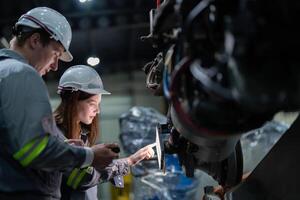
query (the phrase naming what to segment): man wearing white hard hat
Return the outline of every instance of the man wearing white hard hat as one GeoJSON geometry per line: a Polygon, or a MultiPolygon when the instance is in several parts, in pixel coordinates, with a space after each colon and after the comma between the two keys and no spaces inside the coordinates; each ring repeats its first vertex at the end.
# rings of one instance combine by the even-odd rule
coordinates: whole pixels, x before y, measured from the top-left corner
{"type": "Polygon", "coordinates": [[[55,10],[45,7],[39,7],[31,10],[20,17],[13,29],[13,38],[10,42],[10,48],[0,50],[0,162],[0,199],[16,199],[45,200],[60,199],[60,193],[61,171],[92,166],[98,169],[102,169],[111,163],[113,159],[119,156],[110,149],[117,147],[116,144],[96,145],[91,148],[76,147],[65,142],[63,134],[58,129],[53,119],[47,91],[45,84],[41,76],[52,70],[57,70],[59,59],[67,62],[72,60],[72,56],[69,50],[72,34],[70,26],[66,18],[55,10]]]}

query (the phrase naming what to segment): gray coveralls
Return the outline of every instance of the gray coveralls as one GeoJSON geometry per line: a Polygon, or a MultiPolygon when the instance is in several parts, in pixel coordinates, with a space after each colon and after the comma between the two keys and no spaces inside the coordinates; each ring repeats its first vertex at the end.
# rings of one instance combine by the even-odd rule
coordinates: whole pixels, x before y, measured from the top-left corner
{"type": "Polygon", "coordinates": [[[20,55],[13,51],[8,49],[1,49],[0,52],[0,199],[14,199],[47,200],[60,198],[61,172],[65,170],[69,171],[76,167],[87,167],[91,162],[86,159],[92,154],[91,149],[87,149],[66,144],[61,137],[62,133],[57,128],[53,118],[46,86],[43,80],[34,68],[28,64],[26,60],[20,55]]]}

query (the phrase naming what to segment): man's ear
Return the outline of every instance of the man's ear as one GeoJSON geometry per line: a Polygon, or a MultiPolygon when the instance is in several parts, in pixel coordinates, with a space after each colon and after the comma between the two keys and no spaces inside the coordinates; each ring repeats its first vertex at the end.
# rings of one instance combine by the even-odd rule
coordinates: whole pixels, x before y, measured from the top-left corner
{"type": "Polygon", "coordinates": [[[40,34],[39,33],[35,33],[33,34],[28,38],[29,42],[29,47],[34,50],[35,49],[41,47],[42,44],[41,43],[40,34]]]}

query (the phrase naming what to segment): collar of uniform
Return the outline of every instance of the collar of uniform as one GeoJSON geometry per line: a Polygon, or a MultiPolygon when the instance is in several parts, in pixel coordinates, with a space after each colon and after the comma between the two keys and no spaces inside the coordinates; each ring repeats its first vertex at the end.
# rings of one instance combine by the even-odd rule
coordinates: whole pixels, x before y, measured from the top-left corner
{"type": "Polygon", "coordinates": [[[83,127],[81,127],[81,134],[80,132],[81,139],[84,143],[84,144],[88,146],[89,145],[88,140],[88,138],[89,130],[83,127]]]}
{"type": "Polygon", "coordinates": [[[28,65],[28,61],[20,54],[13,50],[9,49],[0,49],[0,59],[1,57],[4,58],[12,58],[24,63],[27,63],[28,65]]]}

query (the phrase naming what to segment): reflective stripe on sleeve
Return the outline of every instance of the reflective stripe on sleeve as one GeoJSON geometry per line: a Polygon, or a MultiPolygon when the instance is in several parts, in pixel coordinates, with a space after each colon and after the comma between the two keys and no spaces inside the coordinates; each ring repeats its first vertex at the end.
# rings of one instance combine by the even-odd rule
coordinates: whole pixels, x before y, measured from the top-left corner
{"type": "Polygon", "coordinates": [[[80,183],[87,172],[86,173],[86,169],[82,169],[84,170],[81,170],[80,174],[78,176],[75,181],[73,185],[73,189],[77,189],[79,185],[79,183],[80,183]]]}
{"type": "Polygon", "coordinates": [[[29,165],[34,159],[40,155],[40,154],[45,148],[46,147],[49,140],[49,136],[45,136],[40,138],[34,139],[28,143],[12,156],[20,162],[23,167],[25,167],[29,165]]]}
{"type": "Polygon", "coordinates": [[[80,169],[76,168],[73,170],[68,178],[67,183],[68,186],[74,188],[72,189],[77,189],[79,185],[87,173],[91,173],[92,169],[92,167],[88,167],[86,168],[80,169]]]}
{"type": "Polygon", "coordinates": [[[69,177],[68,176],[67,185],[71,187],[74,179],[77,175],[79,170],[80,169],[76,168],[73,170],[72,171],[69,177]]]}

